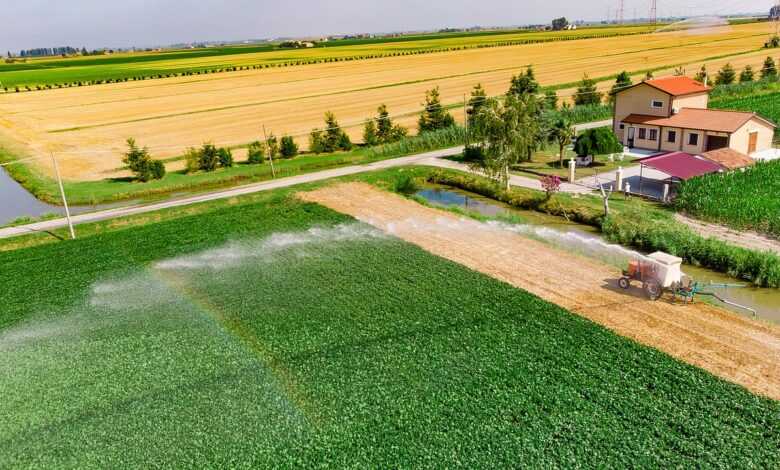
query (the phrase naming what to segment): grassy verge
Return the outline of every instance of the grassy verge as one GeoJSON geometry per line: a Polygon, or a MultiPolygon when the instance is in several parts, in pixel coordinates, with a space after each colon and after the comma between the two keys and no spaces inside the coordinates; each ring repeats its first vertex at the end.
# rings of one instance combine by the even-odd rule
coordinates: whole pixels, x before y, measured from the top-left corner
{"type": "Polygon", "coordinates": [[[366,227],[321,207],[288,199],[289,189],[204,207],[209,208],[144,225],[86,236],[74,242],[33,247],[0,254],[2,278],[17,280],[2,290],[0,400],[0,465],[7,467],[207,466],[212,467],[318,466],[399,467],[432,466],[774,466],[780,405],[639,345],[528,294],[394,239],[371,235],[366,227]]]}
{"type": "Polygon", "coordinates": [[[604,217],[601,198],[589,196],[574,197],[566,194],[559,194],[547,201],[540,192],[518,188],[507,191],[498,188],[485,178],[448,171],[436,171],[429,176],[429,181],[456,187],[489,197],[516,207],[544,212],[596,227],[611,241],[650,252],[660,250],[680,257],[691,264],[715,270],[752,283],[761,287],[780,287],[780,256],[733,246],[716,239],[706,239],[674,220],[671,212],[657,205],[636,199],[628,200],[617,198],[610,202],[611,214],[609,218],[604,217]]]}
{"type": "MultiPolygon", "coordinates": [[[[169,172],[163,179],[144,183],[123,179],[91,181],[65,181],[65,188],[70,205],[91,205],[126,200],[153,198],[181,192],[197,192],[250,183],[273,180],[271,165],[267,162],[258,166],[240,163],[233,167],[212,172],[200,172],[189,175],[183,171],[169,172]]],[[[302,155],[292,159],[275,161],[276,178],[280,178],[347,166],[367,163],[459,145],[464,141],[463,128],[456,127],[407,138],[400,142],[372,148],[357,148],[352,151],[321,155],[302,155]]],[[[62,204],[56,181],[40,174],[24,164],[6,166],[8,173],[40,200],[54,204],[62,204]]],[[[0,146],[0,161],[11,161],[17,158],[0,146]]]]}

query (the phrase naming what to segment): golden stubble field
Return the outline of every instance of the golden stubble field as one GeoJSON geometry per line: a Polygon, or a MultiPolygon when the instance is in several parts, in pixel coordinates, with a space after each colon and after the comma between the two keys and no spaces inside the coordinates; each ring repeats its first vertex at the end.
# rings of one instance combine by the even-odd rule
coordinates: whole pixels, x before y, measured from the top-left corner
{"type": "MultiPolygon", "coordinates": [[[[131,137],[150,147],[155,157],[164,158],[182,154],[186,148],[210,141],[220,145],[243,145],[262,136],[262,125],[275,134],[301,135],[299,143],[306,145],[306,133],[321,124],[324,111],[334,111],[342,125],[356,125],[347,130],[356,141],[360,139],[362,121],[373,114],[377,106],[385,102],[393,115],[410,114],[398,121],[413,128],[426,90],[439,85],[444,104],[461,103],[474,85],[481,82],[491,96],[506,92],[511,76],[533,63],[541,85],[553,85],[578,81],[585,72],[596,78],[620,72],[683,64],[692,75],[706,58],[753,51],[762,45],[770,28],[765,23],[691,31],[459,51],[433,54],[186,77],[17,94],[0,95],[0,138],[19,151],[19,157],[45,155],[54,150],[61,160],[64,177],[74,180],[94,180],[123,175],[120,160],[126,138],[131,137]]],[[[728,61],[740,68],[748,63],[758,68],[768,53],[761,51],[706,62],[712,72],[728,61]]],[[[48,162],[41,163],[40,172],[51,172],[48,162]]],[[[659,76],[671,74],[672,68],[655,73],[659,76]]],[[[560,90],[560,96],[571,95],[575,90],[560,90]]],[[[459,119],[463,113],[459,107],[452,112],[459,119]]],[[[168,170],[180,168],[180,163],[171,163],[168,170]]]]}

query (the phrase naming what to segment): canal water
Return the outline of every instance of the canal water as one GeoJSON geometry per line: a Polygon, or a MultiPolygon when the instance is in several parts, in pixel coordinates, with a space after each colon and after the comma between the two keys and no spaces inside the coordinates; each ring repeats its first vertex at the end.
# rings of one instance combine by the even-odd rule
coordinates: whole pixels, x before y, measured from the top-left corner
{"type": "MultiPolygon", "coordinates": [[[[518,209],[485,197],[450,187],[431,186],[418,191],[416,195],[435,205],[446,207],[455,207],[491,218],[502,219],[509,221],[505,228],[509,229],[553,245],[560,249],[593,258],[618,267],[624,267],[632,257],[640,254],[605,241],[597,228],[568,221],[562,218],[533,211],[518,209]]],[[[780,324],[780,289],[757,288],[718,272],[686,264],[683,268],[684,273],[704,286],[704,291],[714,292],[727,300],[756,310],[758,318],[780,324]],[[745,287],[708,287],[709,284],[745,285],[745,287]]],[[[732,308],[713,299],[713,303],[747,316],[753,316],[750,312],[740,309],[732,308]]],[[[700,298],[709,301],[706,296],[700,298]]]]}
{"type": "Polygon", "coordinates": [[[4,168],[0,167],[0,226],[6,225],[16,219],[23,217],[38,217],[49,214],[58,214],[65,213],[63,209],[57,206],[47,204],[42,202],[37,199],[18,183],[7,174],[4,168]]]}
{"type": "MultiPolygon", "coordinates": [[[[41,201],[36,198],[21,185],[8,175],[4,168],[0,166],[0,228],[18,219],[26,217],[37,218],[54,214],[60,216],[65,216],[64,207],[50,204],[41,201]]],[[[134,204],[139,201],[123,201],[115,203],[94,205],[69,206],[71,214],[79,214],[134,204]]]]}

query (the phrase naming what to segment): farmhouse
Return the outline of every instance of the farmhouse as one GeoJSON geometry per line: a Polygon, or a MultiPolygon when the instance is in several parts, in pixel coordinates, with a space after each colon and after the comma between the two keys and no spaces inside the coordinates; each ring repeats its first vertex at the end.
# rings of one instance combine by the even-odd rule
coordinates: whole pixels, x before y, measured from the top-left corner
{"type": "Polygon", "coordinates": [[[709,94],[710,88],[688,77],[676,76],[645,81],[615,93],[614,130],[619,139],[628,147],[660,152],[683,152],[694,155],[712,156],[728,160],[729,167],[740,161],[747,164],[746,157],[771,149],[775,126],[772,122],[754,113],[708,109],[709,94]],[[731,152],[715,152],[726,148],[731,152]]]}

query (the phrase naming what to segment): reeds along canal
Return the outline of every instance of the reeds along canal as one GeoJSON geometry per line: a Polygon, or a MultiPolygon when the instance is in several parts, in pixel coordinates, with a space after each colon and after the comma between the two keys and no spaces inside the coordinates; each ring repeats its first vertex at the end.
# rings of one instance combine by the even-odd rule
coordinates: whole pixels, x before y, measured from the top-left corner
{"type": "MultiPolygon", "coordinates": [[[[498,222],[487,222],[501,224],[502,228],[549,243],[562,250],[587,256],[617,267],[624,267],[633,256],[638,256],[637,252],[605,241],[597,228],[572,222],[559,217],[532,211],[518,209],[479,195],[451,187],[432,185],[427,185],[415,195],[431,204],[475,213],[498,222]]],[[[752,308],[760,319],[780,324],[780,289],[760,288],[750,286],[724,274],[691,265],[684,265],[685,274],[703,285],[705,291],[713,291],[729,301],[752,308]],[[744,287],[708,288],[708,284],[744,284],[744,287]]],[[[736,312],[748,316],[753,314],[739,309],[731,309],[736,312]]],[[[725,308],[731,307],[715,302],[725,308]]]]}

